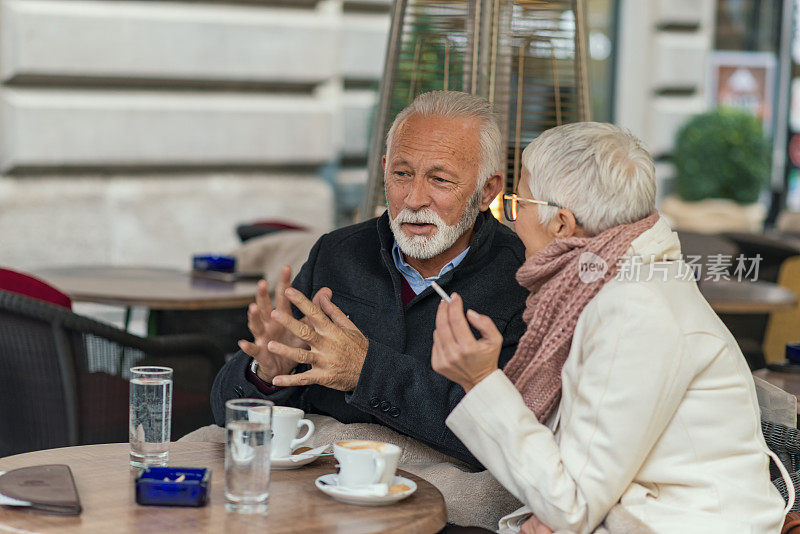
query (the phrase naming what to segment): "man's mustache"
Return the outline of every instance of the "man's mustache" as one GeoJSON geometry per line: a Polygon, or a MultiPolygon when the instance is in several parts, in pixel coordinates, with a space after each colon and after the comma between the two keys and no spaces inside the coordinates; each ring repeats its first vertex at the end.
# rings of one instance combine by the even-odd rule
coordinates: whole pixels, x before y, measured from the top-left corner
{"type": "Polygon", "coordinates": [[[400,224],[405,223],[432,224],[439,227],[443,222],[437,214],[428,208],[414,212],[405,207],[394,219],[396,223],[400,224]]]}

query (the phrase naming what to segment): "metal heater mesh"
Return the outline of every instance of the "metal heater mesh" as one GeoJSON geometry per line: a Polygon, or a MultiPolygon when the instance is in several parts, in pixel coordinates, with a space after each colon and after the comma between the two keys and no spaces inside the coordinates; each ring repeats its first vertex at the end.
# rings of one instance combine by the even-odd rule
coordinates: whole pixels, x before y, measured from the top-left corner
{"type": "Polygon", "coordinates": [[[459,90],[486,97],[493,105],[501,120],[501,128],[508,151],[506,190],[514,189],[519,176],[521,150],[542,131],[562,123],[589,120],[585,13],[584,0],[395,0],[385,66],[370,147],[368,185],[360,215],[363,220],[379,213],[384,209],[383,176],[380,160],[385,151],[385,136],[395,115],[421,93],[433,90],[459,90]]]}

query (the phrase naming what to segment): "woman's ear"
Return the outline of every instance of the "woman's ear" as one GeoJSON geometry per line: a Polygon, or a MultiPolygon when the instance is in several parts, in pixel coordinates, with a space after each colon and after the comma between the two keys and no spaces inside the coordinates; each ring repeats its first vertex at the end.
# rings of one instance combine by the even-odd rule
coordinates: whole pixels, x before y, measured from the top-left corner
{"type": "Polygon", "coordinates": [[[566,238],[576,236],[584,237],[584,233],[576,223],[574,215],[568,210],[562,208],[558,210],[558,212],[552,220],[549,226],[551,231],[556,238],[566,238]]]}

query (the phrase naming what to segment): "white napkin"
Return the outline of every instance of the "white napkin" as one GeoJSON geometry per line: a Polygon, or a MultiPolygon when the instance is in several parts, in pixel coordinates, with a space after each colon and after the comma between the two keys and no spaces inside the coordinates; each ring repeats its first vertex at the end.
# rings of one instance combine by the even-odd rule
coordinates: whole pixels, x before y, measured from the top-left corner
{"type": "Polygon", "coordinates": [[[325,451],[331,446],[326,444],[326,445],[321,446],[302,453],[300,454],[292,455],[289,457],[292,462],[298,462],[308,458],[315,457],[325,454],[325,451]]]}
{"type": "Polygon", "coordinates": [[[355,488],[349,488],[337,485],[337,491],[345,492],[349,494],[361,496],[373,496],[382,497],[387,495],[389,487],[387,484],[380,483],[382,484],[376,484],[355,488]]]}
{"type": "MultiPolygon", "coordinates": [[[[0,493],[0,505],[9,506],[31,506],[31,502],[19,500],[8,497],[0,493]]],[[[4,474],[6,472],[0,472],[0,475],[4,474]]]]}
{"type": "Polygon", "coordinates": [[[500,519],[498,527],[499,527],[498,532],[502,534],[507,534],[518,533],[525,522],[529,519],[532,514],[531,508],[525,506],[517,510],[500,519]]]}

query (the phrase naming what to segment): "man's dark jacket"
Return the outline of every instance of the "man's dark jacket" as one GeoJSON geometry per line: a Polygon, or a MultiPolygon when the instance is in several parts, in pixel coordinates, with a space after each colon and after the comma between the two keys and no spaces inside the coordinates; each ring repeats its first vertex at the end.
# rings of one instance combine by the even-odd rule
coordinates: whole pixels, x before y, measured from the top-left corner
{"type": "MultiPolygon", "coordinates": [[[[463,388],[438,374],[431,367],[432,336],[440,298],[430,287],[419,294],[404,308],[401,297],[401,274],[394,265],[391,252],[394,240],[386,214],[381,217],[331,232],[321,237],[311,251],[308,259],[293,282],[293,286],[310,298],[322,287],[329,287],[333,293],[332,301],[348,316],[370,342],[357,387],[351,392],[343,392],[316,385],[283,388],[267,397],[278,405],[296,406],[309,413],[329,415],[343,423],[373,423],[382,424],[425,443],[435,449],[479,468],[480,464],[445,425],[445,419],[465,394],[463,388]]],[[[457,267],[437,280],[447,293],[456,292],[462,297],[466,307],[491,317],[504,337],[499,366],[504,366],[512,356],[525,327],[522,317],[527,293],[516,281],[515,274],[524,260],[524,247],[513,232],[501,224],[488,211],[478,215],[469,252],[457,267]]],[[[224,425],[226,400],[239,397],[265,398],[245,376],[252,358],[240,351],[225,366],[216,377],[210,397],[216,423],[224,425]]]]}

